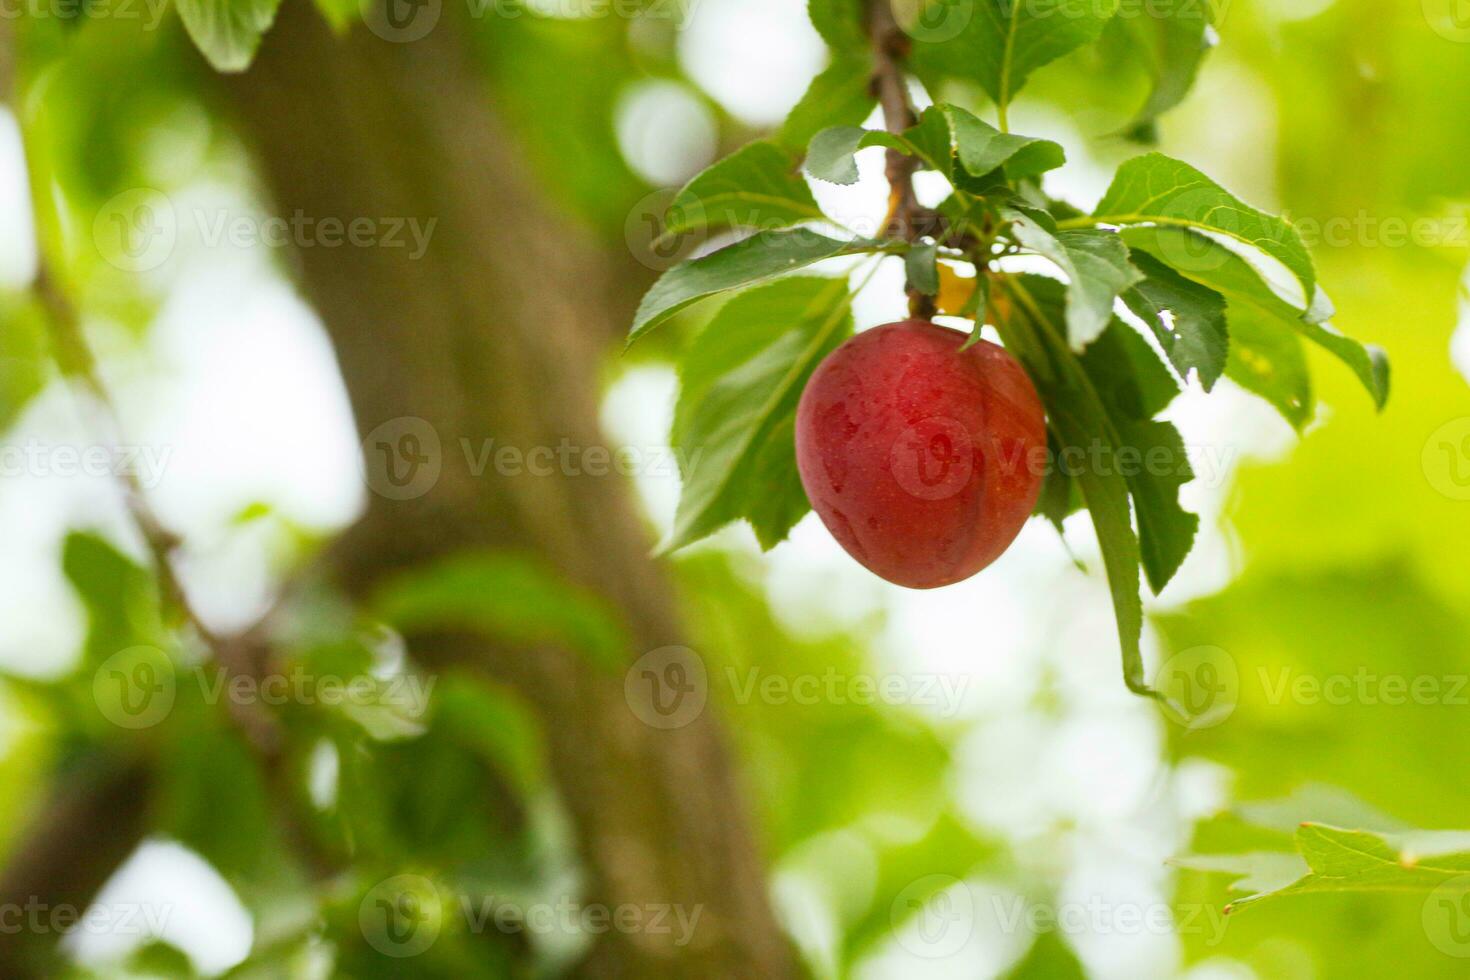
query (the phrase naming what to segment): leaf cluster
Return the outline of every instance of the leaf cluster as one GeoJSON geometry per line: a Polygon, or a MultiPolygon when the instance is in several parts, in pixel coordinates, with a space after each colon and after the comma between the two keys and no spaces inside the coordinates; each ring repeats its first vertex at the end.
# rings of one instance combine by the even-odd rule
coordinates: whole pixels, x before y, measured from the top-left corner
{"type": "MultiPolygon", "coordinates": [[[[1285,219],[1257,210],[1184,161],[1151,152],[1126,161],[1091,214],[1046,195],[1042,179],[1067,163],[1061,144],[1007,131],[1008,108],[1033,71],[1098,38],[1120,9],[1089,1],[1041,18],[1034,4],[992,1],[928,3],[918,14],[893,9],[905,38],[868,37],[871,10],[855,0],[813,0],[811,19],[833,50],[834,68],[817,80],[780,135],[751,143],[694,178],[669,206],[665,236],[699,231],[744,237],[671,268],[647,292],[633,320],[630,344],[699,302],[724,303],[685,354],[674,436],[689,464],[670,549],[687,545],[740,518],[751,522],[763,547],[774,547],[808,509],[793,459],[794,410],[802,386],[822,357],[851,333],[852,259],[902,257],[910,296],[930,298],[921,306],[973,321],[973,340],[990,326],[1031,375],[1046,407],[1053,460],[1038,511],[1059,527],[1069,514],[1086,509],[1096,529],[1116,611],[1127,685],[1148,694],[1140,652],[1142,578],[1156,594],[1168,584],[1193,546],[1199,519],[1180,504],[1179,489],[1194,476],[1182,437],[1160,414],[1191,380],[1210,392],[1223,377],[1266,400],[1300,431],[1314,418],[1314,396],[1303,345],[1318,345],[1350,368],[1380,408],[1388,396],[1385,355],[1331,328],[1332,307],[1299,234],[1285,219]],[[834,95],[832,71],[871,48],[888,52],[896,46],[907,54],[906,67],[933,92],[948,79],[977,83],[995,103],[995,126],[955,103],[932,104],[908,127],[865,129],[851,121],[872,111],[874,96],[834,95]],[[859,235],[819,209],[812,181],[852,185],[859,177],[856,155],[876,146],[907,162],[898,172],[927,171],[945,178],[948,195],[873,238],[859,235]],[[1017,272],[1016,256],[1040,257],[1052,268],[1047,277],[1017,272]],[[840,266],[834,279],[810,274],[840,266]]],[[[1145,128],[1183,96],[1213,35],[1205,4],[1156,5],[1124,31],[1155,71],[1156,87],[1136,124],[1145,128]]]]}

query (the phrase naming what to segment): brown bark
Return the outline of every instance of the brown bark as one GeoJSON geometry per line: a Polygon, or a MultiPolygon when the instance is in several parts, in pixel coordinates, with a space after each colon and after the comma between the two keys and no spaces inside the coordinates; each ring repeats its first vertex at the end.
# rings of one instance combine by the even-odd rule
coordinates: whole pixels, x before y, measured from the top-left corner
{"type": "MultiPolygon", "coordinates": [[[[403,501],[372,494],[367,514],[336,551],[341,581],[359,597],[385,576],[465,548],[517,548],[536,553],[569,578],[611,598],[626,617],[638,652],[681,642],[667,586],[646,556],[650,543],[621,480],[566,472],[550,477],[473,474],[462,446],[585,447],[604,445],[596,427],[597,366],[612,330],[604,261],[572,223],[552,212],[501,122],[471,47],[462,4],[445,1],[439,25],[423,40],[394,45],[360,28],[335,39],[305,0],[287,0],[252,69],[228,87],[281,216],[437,219],[430,246],[420,259],[396,248],[305,248],[296,253],[302,285],[333,339],[361,434],[405,416],[427,421],[441,441],[441,474],[430,492],[403,501]]],[[[575,821],[592,884],[587,900],[608,905],[674,903],[702,910],[692,944],[677,950],[669,936],[610,932],[600,940],[584,971],[599,976],[783,976],[790,972],[789,953],[768,907],[762,869],[726,748],[709,711],[686,728],[663,732],[642,724],[624,701],[622,674],[610,675],[565,650],[498,650],[481,640],[462,638],[416,648],[429,662],[474,661],[513,681],[538,709],[548,735],[553,773],[575,821]]]]}

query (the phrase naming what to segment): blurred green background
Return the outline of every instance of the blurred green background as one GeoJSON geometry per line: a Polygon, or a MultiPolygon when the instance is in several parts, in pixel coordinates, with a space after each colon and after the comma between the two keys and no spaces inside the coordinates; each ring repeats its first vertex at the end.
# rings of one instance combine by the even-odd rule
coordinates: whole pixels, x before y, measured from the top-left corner
{"type": "MultiPolygon", "coordinates": [[[[1187,392],[1169,412],[1208,465],[1185,499],[1204,516],[1200,540],[1179,578],[1153,605],[1146,643],[1154,667],[1202,648],[1233,677],[1208,726],[1184,727],[1123,691],[1107,599],[1085,518],[1058,537],[1035,521],[1008,555],[976,580],[930,595],[883,587],[844,556],[810,517],[769,555],[740,527],[662,563],[676,632],[666,636],[557,555],[624,548],[585,524],[544,555],[532,535],[423,568],[395,559],[364,588],[331,573],[339,534],[379,500],[358,472],[365,422],[337,372],[357,363],[299,281],[322,282],[311,257],[181,220],[169,255],[140,269],[108,252],[104,216],[137,187],[165,195],[177,212],[260,225],[296,144],[270,141],[268,112],[294,123],[292,95],[265,111],[252,76],[216,77],[164,7],[31,4],[11,18],[10,113],[0,117],[0,422],[6,427],[0,501],[0,891],[8,908],[54,886],[49,903],[133,910],[128,927],[30,928],[0,944],[0,975],[543,976],[587,972],[607,934],[567,925],[502,930],[458,915],[463,899],[517,906],[598,903],[619,865],[587,860],[601,803],[577,800],[605,765],[627,829],[669,818],[665,799],[641,798],[638,753],[584,733],[574,705],[535,686],[593,684],[567,672],[476,671],[438,653],[442,629],[465,629],[511,649],[568,648],[606,686],[650,751],[676,753],[698,823],[716,843],[622,837],[630,863],[679,862],[682,847],[742,849],[747,825],[774,917],[769,936],[736,928],[653,971],[635,934],[618,975],[753,975],[720,965],[714,949],[790,944],[798,971],[818,977],[1319,978],[1464,975],[1470,935],[1433,929],[1425,891],[1299,896],[1221,916],[1231,878],[1169,863],[1185,853],[1285,850],[1301,820],[1386,831],[1470,827],[1470,785],[1460,777],[1470,704],[1470,328],[1461,326],[1470,243],[1470,20],[1453,0],[1236,0],[1215,6],[1220,39],[1189,98],[1160,124],[1160,146],[1304,231],[1345,332],[1391,352],[1395,394],[1380,415],[1342,367],[1311,352],[1322,407],[1304,438],[1238,391],[1187,392]],[[704,668],[702,724],[722,721],[734,790],[700,791],[722,760],[645,724],[631,694],[644,654],[686,645],[704,668]],[[179,621],[109,470],[70,472],[60,449],[112,445],[128,446],[150,507],[180,540],[173,555],[199,624],[179,621]],[[366,701],[214,696],[195,683],[264,631],[279,670],[372,681],[366,701]],[[53,364],[36,241],[116,404],[118,434],[53,364]],[[434,940],[409,958],[386,954],[368,914],[402,874],[426,889],[434,940]],[[111,700],[116,671],[127,681],[171,677],[172,702],[142,724],[111,700]],[[111,789],[91,802],[71,788],[100,771],[111,789]],[[1387,697],[1395,678],[1423,696],[1387,697]]],[[[606,289],[589,301],[609,322],[580,363],[610,448],[631,447],[640,543],[667,529],[678,487],[666,443],[676,382],[668,360],[697,323],[620,357],[616,337],[662,261],[647,241],[666,189],[779,122],[826,58],[798,0],[705,0],[624,17],[597,5],[527,3],[470,18],[466,31],[499,151],[517,160],[546,210],[604,270],[606,289]]],[[[1015,131],[1062,140],[1073,164],[1049,191],[1089,208],[1117,163],[1140,150],[1116,136],[1145,91],[1145,73],[1111,56],[1106,40],[1038,74],[1010,114],[1015,131]]],[[[387,167],[345,122],[354,180],[421,181],[443,221],[435,243],[468,256],[453,281],[495,274],[501,252],[456,235],[454,180],[427,150],[414,166],[387,167]]],[[[854,308],[863,327],[902,315],[901,271],[885,267],[854,308]]],[[[288,0],[276,32],[332,15],[372,73],[374,44],[350,9],[296,10],[288,0]]],[[[488,398],[554,398],[561,387],[509,368],[470,388],[488,398]]],[[[882,215],[881,157],[864,154],[862,182],[839,205],[875,221],[882,215]]],[[[519,183],[493,204],[489,227],[519,228],[530,207],[519,183]]],[[[322,101],[359,124],[354,92],[323,65],[322,101]]],[[[440,102],[409,107],[427,119],[471,112],[451,84],[440,102]]],[[[554,308],[559,274],[531,272],[519,289],[554,308]]],[[[321,166],[323,134],[299,133],[301,167],[321,166]]],[[[448,523],[427,552],[482,542],[448,523]]],[[[409,66],[433,92],[445,65],[428,55],[409,66]]]]}

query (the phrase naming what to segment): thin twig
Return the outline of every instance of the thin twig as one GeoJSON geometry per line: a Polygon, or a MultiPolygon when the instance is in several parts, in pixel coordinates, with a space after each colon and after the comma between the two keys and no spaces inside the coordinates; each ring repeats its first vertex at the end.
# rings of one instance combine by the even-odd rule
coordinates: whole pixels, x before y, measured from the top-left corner
{"type": "MultiPolygon", "coordinates": [[[[249,629],[227,636],[219,635],[204,622],[188,598],[176,566],[176,552],[183,541],[165,525],[152,508],[139,475],[128,467],[112,468],[129,515],[149,553],[163,602],[210,651],[212,658],[231,679],[246,675],[258,685],[271,671],[272,648],[268,626],[300,577],[285,584],[273,606],[249,629]]],[[[121,417],[101,377],[96,359],[84,332],[78,312],[48,263],[44,242],[38,234],[36,273],[32,288],[50,326],[55,359],[63,376],[76,388],[90,408],[91,422],[112,445],[123,444],[121,417]]],[[[293,810],[292,772],[285,751],[285,740],[279,719],[262,702],[225,698],[228,717],[256,754],[285,838],[317,879],[327,879],[339,870],[338,862],[321,848],[293,810]]],[[[19,123],[13,29],[0,19],[0,103],[15,107],[19,123]]],[[[30,174],[34,187],[39,176],[30,174]]]]}
{"type": "MultiPolygon", "coordinates": [[[[247,673],[258,680],[265,672],[267,647],[252,650],[243,638],[258,636],[256,629],[227,640],[210,629],[190,603],[175,566],[174,553],[182,542],[153,511],[138,474],[126,466],[112,469],[128,512],[149,553],[164,603],[195,633],[229,674],[247,673]]],[[[75,307],[54,275],[38,235],[37,266],[32,289],[42,307],[50,328],[56,362],[64,377],[77,388],[91,408],[92,423],[112,445],[122,445],[121,417],[103,382],[75,307]]],[[[243,734],[269,760],[280,752],[281,737],[274,717],[259,704],[238,704],[230,700],[230,715],[243,734]]],[[[14,38],[7,23],[0,26],[0,100],[18,108],[14,68],[14,38]]],[[[35,187],[38,175],[29,175],[35,187]]]]}
{"type": "MultiPolygon", "coordinates": [[[[206,647],[231,682],[237,677],[248,677],[258,686],[271,671],[271,644],[268,626],[284,598],[278,600],[250,629],[225,637],[215,632],[201,618],[189,600],[176,567],[175,553],[182,540],[165,526],[149,503],[143,486],[136,473],[120,468],[114,472],[130,515],[151,556],[163,600],[206,647]]],[[[336,860],[319,847],[293,810],[294,786],[279,719],[260,701],[227,697],[224,702],[231,721],[255,752],[285,838],[305,862],[311,874],[319,880],[329,878],[339,870],[336,860]]],[[[56,282],[43,255],[39,259],[34,288],[52,327],[58,363],[63,373],[92,403],[94,422],[115,445],[121,443],[121,418],[98,372],[95,357],[85,337],[76,310],[56,282]]],[[[287,582],[281,597],[289,595],[293,586],[287,582]]]]}
{"type": "MultiPolygon", "coordinates": [[[[909,97],[903,62],[910,50],[910,40],[896,22],[889,0],[868,0],[868,29],[873,48],[875,64],[872,86],[883,112],[885,130],[898,136],[917,122],[909,97]]],[[[886,157],[886,175],[890,188],[889,206],[884,233],[911,243],[924,235],[937,233],[936,216],[918,203],[912,179],[918,166],[918,159],[890,148],[886,157]]],[[[934,299],[911,287],[909,291],[911,316],[927,320],[935,314],[934,299]]]]}
{"type": "MultiPolygon", "coordinates": [[[[164,601],[211,652],[215,660],[231,675],[246,674],[260,680],[265,668],[264,646],[256,650],[242,640],[259,635],[254,630],[228,639],[217,634],[203,621],[189,600],[175,564],[175,553],[182,542],[153,511],[137,473],[126,467],[114,467],[113,472],[129,514],[148,551],[164,601]]],[[[82,330],[77,312],[56,282],[44,257],[39,258],[34,290],[46,310],[62,373],[88,397],[95,427],[105,430],[104,437],[113,445],[121,444],[123,429],[119,413],[100,377],[94,356],[82,330]]],[[[281,738],[274,717],[259,704],[227,699],[230,715],[245,736],[265,755],[272,756],[279,751],[281,738]]]]}

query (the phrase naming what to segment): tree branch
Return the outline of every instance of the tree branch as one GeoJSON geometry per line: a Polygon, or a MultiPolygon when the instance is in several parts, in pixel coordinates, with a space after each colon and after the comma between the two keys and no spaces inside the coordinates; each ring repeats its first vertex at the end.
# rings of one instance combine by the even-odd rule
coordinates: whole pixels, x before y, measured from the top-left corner
{"type": "MultiPolygon", "coordinates": [[[[608,308],[608,257],[556,204],[508,127],[464,6],[446,4],[436,29],[412,45],[385,42],[363,29],[336,38],[307,0],[286,0],[250,71],[221,79],[279,214],[422,216],[439,222],[422,256],[385,248],[299,252],[302,288],[331,335],[361,436],[394,419],[418,418],[440,435],[444,465],[431,490],[409,500],[371,494],[366,515],[331,550],[338,582],[356,597],[370,596],[387,577],[469,549],[534,552],[568,579],[604,596],[624,615],[635,652],[686,642],[671,587],[647,556],[650,542],[625,481],[560,471],[543,478],[475,473],[451,460],[462,445],[602,445],[597,425],[598,369],[615,321],[632,312],[608,308]]],[[[701,909],[698,937],[679,948],[667,936],[603,934],[578,969],[579,975],[609,977],[787,977],[795,974],[793,957],[771,910],[756,834],[713,703],[682,729],[653,729],[629,709],[622,673],[608,674],[571,649],[497,643],[472,635],[435,636],[409,631],[415,658],[432,668],[469,664],[516,687],[543,719],[551,772],[571,817],[587,874],[585,900],[610,906],[653,903],[701,909]]]]}
{"type": "MultiPolygon", "coordinates": [[[[147,830],[146,816],[154,781],[154,761],[145,755],[117,756],[101,750],[56,775],[49,795],[0,872],[0,902],[21,906],[29,902],[85,908],[113,871],[141,842],[147,830]]],[[[113,472],[129,514],[149,553],[165,607],[198,636],[229,676],[247,674],[259,683],[269,669],[269,647],[264,626],[271,614],[239,635],[223,637],[208,628],[189,601],[173,561],[180,540],[152,510],[137,472],[118,467],[113,472]]],[[[100,376],[76,310],[52,270],[43,247],[38,247],[36,276],[31,288],[49,322],[57,366],[90,410],[92,426],[104,440],[121,444],[121,418],[100,376]]],[[[288,810],[291,798],[282,784],[287,775],[278,720],[263,704],[225,699],[231,720],[259,757],[264,776],[281,808],[282,833],[298,848],[311,871],[324,875],[325,859],[298,828],[288,810]]],[[[50,937],[23,931],[19,935],[0,936],[0,960],[11,964],[6,975],[25,976],[42,971],[50,937]]],[[[0,19],[0,101],[17,107],[13,26],[0,19]]],[[[37,174],[30,174],[32,188],[43,186],[37,174]]],[[[40,222],[42,197],[34,194],[40,222]]]]}
{"type": "MultiPolygon", "coordinates": [[[[872,86],[882,111],[886,130],[898,136],[918,121],[909,99],[903,62],[911,47],[910,39],[896,23],[889,0],[868,0],[868,28],[874,51],[875,65],[872,86]]],[[[920,205],[915,194],[913,176],[918,166],[917,158],[889,148],[886,159],[886,176],[890,186],[889,208],[884,234],[913,243],[924,235],[936,233],[934,214],[920,205]]],[[[910,285],[908,290],[911,316],[927,320],[935,314],[934,300],[910,285]]]]}
{"type": "MultiPolygon", "coordinates": [[[[889,0],[869,0],[869,32],[873,45],[875,64],[872,86],[882,111],[886,130],[898,136],[915,124],[916,116],[910,104],[902,59],[907,53],[908,41],[894,19],[889,0]]],[[[912,177],[917,167],[916,158],[890,148],[887,152],[886,175],[891,187],[887,233],[911,241],[915,231],[913,215],[918,206],[913,187],[912,177]]]]}

